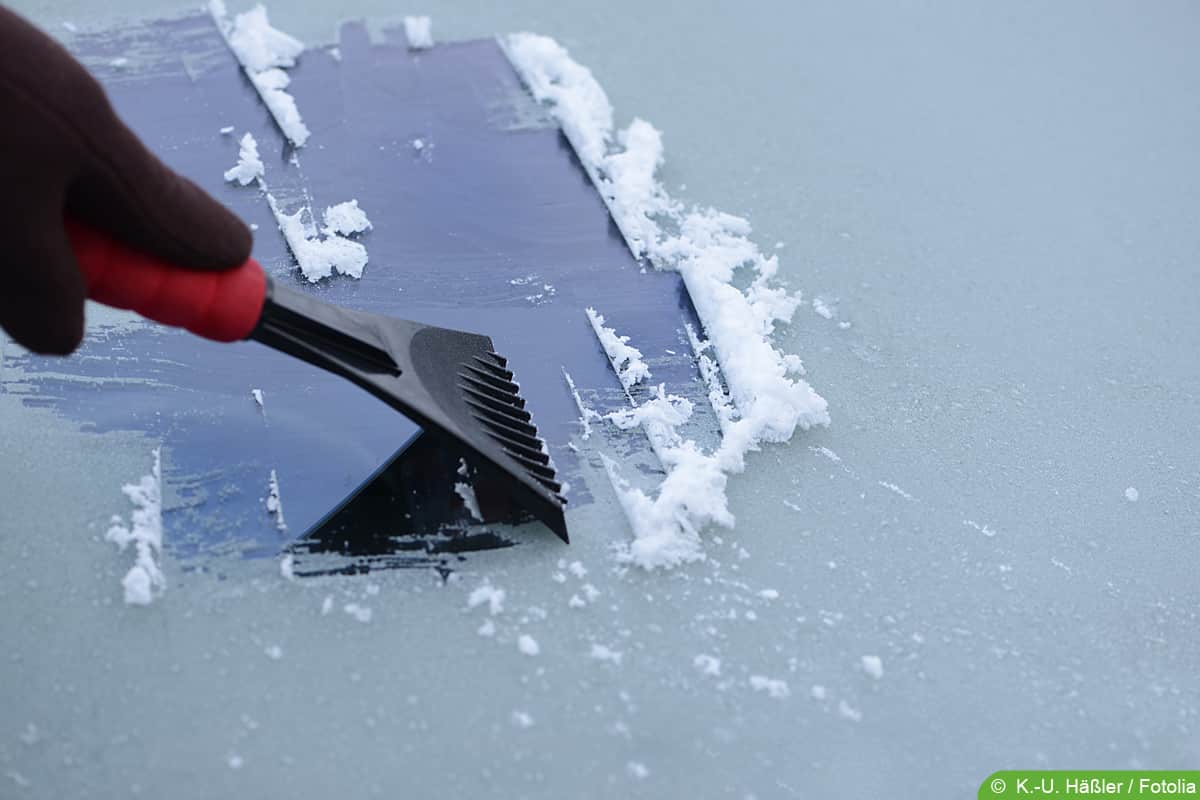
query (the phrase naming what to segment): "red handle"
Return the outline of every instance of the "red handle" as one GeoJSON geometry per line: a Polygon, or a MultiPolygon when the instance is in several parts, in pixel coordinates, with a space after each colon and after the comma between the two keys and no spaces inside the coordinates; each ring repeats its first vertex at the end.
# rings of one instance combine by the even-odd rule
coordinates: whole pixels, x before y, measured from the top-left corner
{"type": "Polygon", "coordinates": [[[251,258],[232,270],[218,272],[198,271],[180,268],[124,245],[106,233],[73,220],[65,222],[70,242],[88,287],[88,297],[106,305],[134,311],[152,320],[174,327],[182,327],[202,337],[221,342],[230,342],[247,338],[259,321],[266,293],[266,276],[258,262],[251,258]]]}

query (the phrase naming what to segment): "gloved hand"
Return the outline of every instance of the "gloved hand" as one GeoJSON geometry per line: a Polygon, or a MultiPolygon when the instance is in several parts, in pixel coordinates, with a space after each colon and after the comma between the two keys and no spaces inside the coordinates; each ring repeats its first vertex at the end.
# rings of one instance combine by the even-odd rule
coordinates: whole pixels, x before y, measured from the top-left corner
{"type": "Polygon", "coordinates": [[[126,243],[188,269],[221,270],[241,264],[251,252],[251,234],[245,224],[201,189],[160,162],[117,117],[101,87],[66,50],[10,10],[0,7],[0,188],[0,324],[19,344],[38,353],[68,354],[82,341],[85,284],[64,232],[64,213],[108,231],[126,243]]]}

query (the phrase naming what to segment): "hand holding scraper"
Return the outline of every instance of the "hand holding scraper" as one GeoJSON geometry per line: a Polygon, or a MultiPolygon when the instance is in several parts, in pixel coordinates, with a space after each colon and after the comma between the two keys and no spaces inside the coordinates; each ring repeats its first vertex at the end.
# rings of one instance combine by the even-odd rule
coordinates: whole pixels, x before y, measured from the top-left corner
{"type": "Polygon", "coordinates": [[[69,354],[82,340],[84,298],[135,311],[148,318],[220,342],[253,339],[351,380],[466,455],[476,469],[566,540],[564,500],[544,443],[539,437],[505,359],[495,353],[490,338],[336,307],[274,283],[250,255],[251,234],[244,224],[196,185],[164,166],[116,116],[101,87],[62,47],[10,11],[0,8],[0,107],[7,122],[0,127],[0,178],[11,191],[0,197],[0,232],[6,245],[0,268],[6,290],[0,294],[0,324],[17,342],[38,353],[69,354]]]}

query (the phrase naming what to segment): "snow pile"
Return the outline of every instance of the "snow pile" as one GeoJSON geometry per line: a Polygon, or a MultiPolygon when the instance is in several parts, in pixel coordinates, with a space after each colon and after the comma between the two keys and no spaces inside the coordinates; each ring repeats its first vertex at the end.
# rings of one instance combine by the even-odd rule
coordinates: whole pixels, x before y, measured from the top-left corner
{"type": "Polygon", "coordinates": [[[427,16],[406,16],[403,20],[406,38],[410,49],[419,50],[428,49],[432,47],[434,43],[432,33],[431,19],[427,16]]]}
{"type": "MultiPolygon", "coordinates": [[[[281,231],[303,274],[308,281],[314,283],[331,276],[336,272],[360,279],[368,259],[367,250],[362,244],[336,233],[330,220],[330,212],[347,204],[327,209],[325,235],[321,236],[312,220],[312,213],[306,206],[291,214],[285,213],[272,194],[268,194],[267,199],[281,231]],[[307,211],[309,222],[303,221],[307,211]]],[[[342,222],[336,213],[333,222],[342,222]]],[[[350,201],[356,210],[356,201],[350,201]]]]}
{"type": "Polygon", "coordinates": [[[651,377],[650,370],[642,359],[642,353],[636,348],[628,345],[629,337],[618,335],[614,329],[604,325],[605,318],[590,307],[585,310],[596,335],[613,365],[622,384],[626,391],[642,380],[651,377]]]}
{"type": "MultiPolygon", "coordinates": [[[[711,348],[723,370],[730,395],[724,403],[717,379],[706,376],[724,437],[714,453],[703,454],[694,442],[675,439],[660,454],[668,474],[654,499],[622,482],[612,461],[605,462],[636,536],[625,557],[640,566],[652,568],[703,558],[698,531],[710,522],[731,526],[735,521],[725,505],[726,473],[743,471],[745,454],[765,442],[786,442],[798,428],[829,424],[826,402],[801,378],[803,367],[798,357],[778,352],[769,340],[776,324],[790,319],[801,300],[773,283],[778,267],[777,256],[767,256],[748,238],[752,230],[747,220],[711,209],[685,208],[669,196],[654,174],[663,161],[661,134],[647,122],[637,118],[625,129],[615,133],[611,103],[588,69],[572,61],[565,49],[549,38],[521,32],[505,39],[506,52],[535,98],[550,108],[609,208],[634,255],[658,268],[680,272],[708,338],[693,344],[700,353],[711,348]],[[749,281],[745,291],[732,285],[736,272],[749,281]]],[[[607,338],[593,319],[602,343],[607,338]]]]}
{"type": "Polygon", "coordinates": [[[125,603],[137,605],[148,605],[166,590],[166,580],[158,564],[162,548],[162,530],[161,451],[156,448],[153,452],[153,467],[151,473],[142,477],[138,483],[124,485],[122,490],[135,507],[127,524],[122,522],[120,516],[115,516],[104,538],[117,544],[121,551],[133,543],[136,553],[135,562],[122,580],[125,603]]]}
{"type": "Polygon", "coordinates": [[[209,0],[209,10],[217,26],[284,134],[296,147],[303,146],[311,134],[303,122],[293,97],[285,91],[291,81],[283,68],[293,67],[304,48],[303,43],[270,25],[265,7],[259,5],[248,11],[240,14],[230,21],[224,0],[209,0]]]}
{"type": "Polygon", "coordinates": [[[265,168],[258,152],[257,142],[251,134],[247,132],[240,141],[238,161],[236,165],[224,173],[224,179],[229,182],[235,182],[242,186],[245,186],[256,180],[260,180],[265,175],[265,168]]]}

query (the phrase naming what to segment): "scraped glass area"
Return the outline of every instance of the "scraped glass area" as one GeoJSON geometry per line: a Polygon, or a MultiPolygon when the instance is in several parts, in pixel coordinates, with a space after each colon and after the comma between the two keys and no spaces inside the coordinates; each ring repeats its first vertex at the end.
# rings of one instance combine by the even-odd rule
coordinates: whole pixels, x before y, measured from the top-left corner
{"type": "MultiPolygon", "coordinates": [[[[601,79],[623,123],[640,114],[665,132],[664,181],[675,196],[747,216],[806,305],[778,341],[804,358],[810,382],[829,400],[833,425],[752,455],[729,487],[737,528],[706,533],[707,561],[666,573],[624,572],[609,547],[630,537],[601,470],[573,425],[556,439],[575,442],[590,501],[572,510],[570,549],[529,528],[508,532],[520,545],[467,555],[448,576],[422,569],[286,581],[267,559],[227,559],[219,572],[186,573],[168,558],[168,593],[150,609],[123,607],[119,582],[132,560],[101,539],[110,515],[130,511],[119,486],[146,473],[161,437],[116,430],[80,433],[81,418],[29,406],[7,344],[1,400],[0,675],[0,796],[334,797],[966,797],[1003,765],[1193,768],[1199,751],[1195,557],[1200,541],[1197,225],[1198,19],[1186,6],[1081,2],[1034,5],[822,3],[696,7],[645,3],[424,3],[420,8],[357,0],[333,9],[314,3],[275,4],[271,21],[312,44],[330,40],[341,16],[429,13],[440,42],[526,29],[553,35],[601,79]]],[[[62,22],[111,28],[111,5],[54,1],[25,9],[69,39],[62,22]]],[[[619,388],[575,375],[596,349],[534,362],[547,376],[565,365],[596,408],[620,399],[619,388]]],[[[623,273],[611,291],[634,294],[657,276],[623,273]]],[[[234,156],[232,145],[203,170],[213,190],[234,156]]],[[[120,8],[160,15],[178,6],[126,1],[120,8]]]]}

